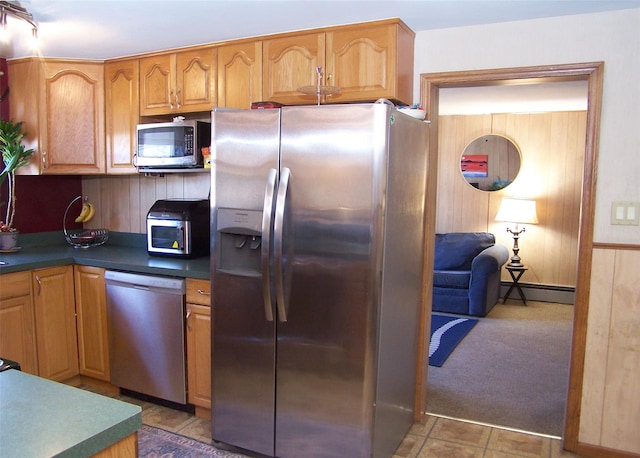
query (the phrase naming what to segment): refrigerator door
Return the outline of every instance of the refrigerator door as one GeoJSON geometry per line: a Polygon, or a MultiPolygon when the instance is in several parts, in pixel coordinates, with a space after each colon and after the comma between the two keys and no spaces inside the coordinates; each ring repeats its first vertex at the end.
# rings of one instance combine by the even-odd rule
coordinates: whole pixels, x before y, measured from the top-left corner
{"type": "Polygon", "coordinates": [[[275,367],[275,296],[268,284],[271,267],[269,256],[271,245],[271,228],[275,210],[276,185],[279,156],[280,110],[215,111],[212,115],[211,274],[212,278],[212,436],[214,440],[268,455],[274,454],[275,367]]]}
{"type": "Polygon", "coordinates": [[[300,106],[282,108],[281,169],[289,171],[287,191],[278,193],[286,199],[284,215],[276,215],[276,220],[282,217],[281,230],[273,231],[276,244],[282,243],[282,277],[277,289],[283,288],[285,318],[280,312],[277,324],[276,455],[281,458],[305,456],[322,457],[351,456],[370,456],[374,410],[376,319],[382,261],[383,212],[390,109],[386,104],[300,106]]]}

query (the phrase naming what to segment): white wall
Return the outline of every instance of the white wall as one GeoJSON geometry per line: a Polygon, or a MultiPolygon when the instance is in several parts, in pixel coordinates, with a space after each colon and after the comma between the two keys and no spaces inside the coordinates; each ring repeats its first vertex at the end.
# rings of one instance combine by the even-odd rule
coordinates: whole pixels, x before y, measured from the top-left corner
{"type": "Polygon", "coordinates": [[[604,61],[604,85],[600,138],[594,242],[640,244],[640,226],[610,226],[611,202],[616,201],[640,201],[640,67],[640,8],[610,12],[569,16],[466,27],[421,31],[416,32],[414,98],[420,101],[420,74],[425,73],[604,61]]]}

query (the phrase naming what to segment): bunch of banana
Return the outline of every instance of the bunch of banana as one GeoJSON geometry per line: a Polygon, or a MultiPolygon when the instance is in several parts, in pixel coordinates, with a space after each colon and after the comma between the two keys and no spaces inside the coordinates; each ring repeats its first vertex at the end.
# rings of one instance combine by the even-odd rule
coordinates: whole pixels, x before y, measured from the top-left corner
{"type": "Polygon", "coordinates": [[[82,208],[81,212],[75,220],[76,223],[87,222],[91,220],[94,216],[95,212],[95,208],[93,204],[89,202],[84,202],[82,208]]]}

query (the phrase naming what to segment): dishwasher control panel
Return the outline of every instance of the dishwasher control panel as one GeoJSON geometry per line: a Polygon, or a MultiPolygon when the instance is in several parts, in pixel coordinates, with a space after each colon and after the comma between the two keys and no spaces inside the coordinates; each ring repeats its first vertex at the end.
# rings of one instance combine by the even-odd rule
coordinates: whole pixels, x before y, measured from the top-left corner
{"type": "Polygon", "coordinates": [[[186,290],[186,280],[183,278],[167,277],[141,274],[129,272],[113,271],[107,270],[105,273],[105,281],[109,283],[121,283],[131,287],[135,287],[166,290],[175,294],[185,294],[186,290]]]}

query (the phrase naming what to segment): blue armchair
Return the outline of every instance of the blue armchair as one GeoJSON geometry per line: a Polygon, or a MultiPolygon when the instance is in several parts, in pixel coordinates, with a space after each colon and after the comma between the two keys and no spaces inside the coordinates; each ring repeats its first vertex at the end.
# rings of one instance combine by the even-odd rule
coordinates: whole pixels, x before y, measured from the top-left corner
{"type": "Polygon", "coordinates": [[[454,233],[436,234],[434,265],[433,292],[433,311],[479,316],[486,316],[498,301],[500,296],[500,276],[501,269],[508,259],[509,255],[508,249],[502,245],[496,245],[494,234],[477,231],[476,233],[454,233]]]}

